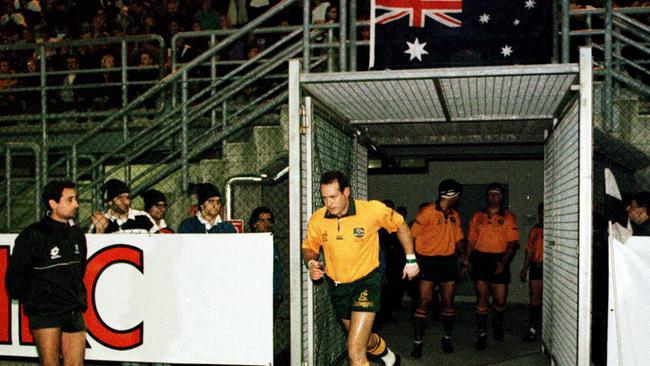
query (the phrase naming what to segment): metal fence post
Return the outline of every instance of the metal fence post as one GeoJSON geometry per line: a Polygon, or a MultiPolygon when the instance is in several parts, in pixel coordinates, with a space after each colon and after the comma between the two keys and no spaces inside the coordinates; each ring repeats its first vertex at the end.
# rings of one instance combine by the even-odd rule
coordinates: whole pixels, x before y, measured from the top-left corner
{"type": "Polygon", "coordinates": [[[569,63],[570,39],[569,35],[570,29],[570,7],[569,0],[562,0],[562,12],[561,10],[562,16],[561,28],[562,40],[562,63],[569,63]]]}
{"type": "Polygon", "coordinates": [[[340,0],[339,17],[338,23],[340,27],[339,32],[339,71],[347,71],[347,38],[348,16],[348,9],[346,0],[340,0]]]}
{"type": "Polygon", "coordinates": [[[189,175],[188,152],[188,107],[187,103],[188,95],[188,74],[186,70],[184,70],[182,76],[182,107],[181,114],[182,130],[181,139],[182,171],[182,185],[183,191],[187,191],[189,184],[189,175]]]}
{"type": "Polygon", "coordinates": [[[310,41],[311,9],[310,0],[303,0],[303,59],[302,66],[303,72],[309,72],[310,68],[310,60],[311,56],[310,41]]]}
{"type": "Polygon", "coordinates": [[[603,93],[603,115],[605,130],[608,131],[612,131],[614,127],[613,124],[613,103],[612,99],[613,95],[612,60],[612,0],[605,0],[605,36],[604,40],[605,54],[605,83],[603,93]]]}

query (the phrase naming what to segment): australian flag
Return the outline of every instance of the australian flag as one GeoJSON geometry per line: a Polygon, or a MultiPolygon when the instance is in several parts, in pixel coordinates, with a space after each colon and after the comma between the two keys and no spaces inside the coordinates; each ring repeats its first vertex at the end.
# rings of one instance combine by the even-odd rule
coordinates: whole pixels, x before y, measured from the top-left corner
{"type": "Polygon", "coordinates": [[[548,63],[551,57],[552,47],[552,0],[372,0],[371,41],[371,69],[393,69],[518,64],[533,64],[548,63]]]}

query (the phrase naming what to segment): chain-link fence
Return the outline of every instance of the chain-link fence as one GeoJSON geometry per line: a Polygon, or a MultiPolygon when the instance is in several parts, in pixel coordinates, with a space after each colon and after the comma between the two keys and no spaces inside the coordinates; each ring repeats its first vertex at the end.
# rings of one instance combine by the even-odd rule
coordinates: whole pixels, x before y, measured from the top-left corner
{"type": "MultiPolygon", "coordinates": [[[[344,132],[334,124],[332,119],[325,114],[316,110],[312,120],[313,124],[312,131],[313,136],[312,175],[312,183],[311,192],[314,211],[323,205],[320,193],[320,178],[325,171],[339,170],[351,178],[356,174],[356,151],[353,138],[344,132]]],[[[340,322],[335,315],[330,299],[329,290],[326,283],[314,285],[313,300],[313,332],[314,352],[313,357],[315,365],[335,365],[345,358],[346,352],[346,335],[340,322]]],[[[351,181],[353,198],[356,191],[355,182],[351,181]]]]}

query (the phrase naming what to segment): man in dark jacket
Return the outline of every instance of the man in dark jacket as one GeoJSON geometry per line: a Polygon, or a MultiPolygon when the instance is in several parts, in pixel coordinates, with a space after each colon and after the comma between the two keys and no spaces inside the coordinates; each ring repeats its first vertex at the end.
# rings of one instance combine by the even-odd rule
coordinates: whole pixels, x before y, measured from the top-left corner
{"type": "Polygon", "coordinates": [[[221,194],[213,184],[207,183],[197,185],[196,191],[197,191],[199,210],[195,216],[182,221],[178,229],[178,233],[208,233],[212,234],[217,233],[237,233],[236,228],[228,222],[222,220],[220,215],[222,206],[221,194]]]}
{"type": "Polygon", "coordinates": [[[28,227],[16,238],[6,275],[6,288],[11,298],[19,300],[23,304],[34,338],[42,365],[58,365],[61,356],[65,365],[83,365],[86,340],[84,319],[82,313],[87,309],[86,290],[83,281],[85,271],[87,250],[85,237],[83,231],[74,225],[73,219],[78,211],[78,202],[74,183],[70,181],[53,181],[45,186],[42,197],[48,213],[44,218],[28,227]]]}

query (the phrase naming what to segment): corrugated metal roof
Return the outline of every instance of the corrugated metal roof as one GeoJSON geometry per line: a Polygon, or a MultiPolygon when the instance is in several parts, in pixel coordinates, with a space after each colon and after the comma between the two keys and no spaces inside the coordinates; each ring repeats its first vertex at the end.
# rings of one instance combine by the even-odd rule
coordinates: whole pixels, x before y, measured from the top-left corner
{"type": "Polygon", "coordinates": [[[571,85],[577,83],[578,66],[574,64],[552,65],[480,67],[466,68],[310,74],[301,74],[301,87],[320,103],[363,131],[367,131],[369,137],[380,144],[403,143],[457,143],[540,142],[544,140],[543,130],[552,126],[552,119],[557,116],[575,93],[571,91],[571,85]]]}

